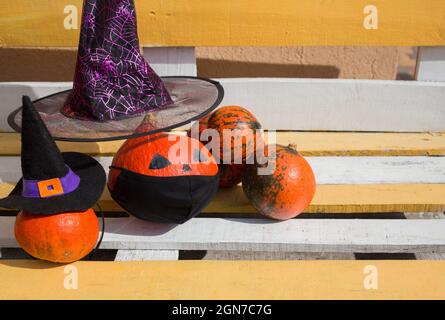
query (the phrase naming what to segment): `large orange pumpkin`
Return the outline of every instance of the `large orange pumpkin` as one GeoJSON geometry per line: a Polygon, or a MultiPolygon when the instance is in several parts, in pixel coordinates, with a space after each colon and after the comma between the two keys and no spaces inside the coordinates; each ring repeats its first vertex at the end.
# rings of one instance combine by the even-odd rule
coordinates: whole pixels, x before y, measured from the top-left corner
{"type": "Polygon", "coordinates": [[[243,162],[253,154],[255,150],[257,130],[261,129],[261,125],[252,113],[243,107],[237,106],[226,106],[217,110],[213,113],[208,121],[208,128],[211,129],[217,130],[220,138],[220,162],[228,164],[224,159],[231,159],[230,165],[234,163],[235,156],[240,156],[243,162]],[[229,136],[223,134],[230,130],[233,137],[239,137],[239,142],[229,136]]]}
{"type": "Polygon", "coordinates": [[[22,211],[18,214],[15,223],[15,237],[20,246],[29,254],[34,257],[39,259],[57,263],[69,263],[80,260],[89,254],[94,248],[98,239],[99,233],[99,223],[94,211],[91,209],[84,212],[64,213],[53,215],[38,215],[32,214],[22,211]]]}
{"type": "Polygon", "coordinates": [[[196,139],[172,134],[162,133],[155,135],[127,140],[118,151],[114,157],[109,176],[108,184],[112,198],[131,215],[141,219],[159,223],[182,224],[199,214],[208,204],[217,192],[219,179],[218,166],[210,152],[196,139]]]}
{"type": "Polygon", "coordinates": [[[246,196],[257,210],[261,214],[274,219],[283,220],[294,218],[303,212],[310,204],[314,196],[316,188],[316,183],[314,174],[308,162],[291,146],[287,147],[276,145],[276,155],[275,160],[271,160],[275,165],[275,169],[271,174],[263,175],[258,175],[258,169],[267,167],[267,164],[259,164],[247,166],[243,179],[243,189],[246,196]]]}

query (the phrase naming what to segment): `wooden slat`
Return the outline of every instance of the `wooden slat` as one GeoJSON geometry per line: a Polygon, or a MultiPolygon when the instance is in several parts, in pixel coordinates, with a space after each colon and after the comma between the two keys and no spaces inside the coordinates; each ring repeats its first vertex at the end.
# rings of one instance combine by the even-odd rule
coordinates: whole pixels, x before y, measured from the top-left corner
{"type": "MultiPolygon", "coordinates": [[[[445,99],[445,83],[431,82],[421,82],[321,79],[280,79],[256,78],[254,79],[224,79],[220,81],[225,90],[225,97],[221,105],[239,105],[247,107],[255,114],[265,129],[309,131],[416,132],[445,132],[445,109],[442,104],[445,99]]],[[[34,97],[59,91],[63,88],[70,88],[70,83],[2,83],[0,87],[0,130],[12,131],[6,122],[7,115],[21,104],[21,94],[30,94],[34,97]]]]}
{"type": "MultiPolygon", "coordinates": [[[[440,156],[445,155],[445,133],[371,133],[349,132],[289,132],[276,132],[276,140],[278,144],[286,145],[293,144],[297,145],[298,151],[305,156],[440,156]]],[[[58,142],[59,148],[63,151],[75,151],[98,156],[110,156],[114,155],[124,141],[114,141],[112,142],[84,143],[78,143],[58,142]]],[[[16,156],[20,155],[20,135],[15,133],[0,133],[0,139],[2,143],[0,150],[0,156],[16,156]]]]}
{"type": "Polygon", "coordinates": [[[306,157],[314,172],[318,185],[324,185],[329,184],[333,185],[348,184],[354,184],[358,185],[369,184],[431,184],[435,183],[440,184],[445,184],[445,157],[404,157],[306,157]]]}
{"type": "Polygon", "coordinates": [[[144,56],[156,73],[161,76],[197,76],[197,69],[195,51],[195,47],[186,47],[182,48],[174,47],[144,47],[143,52],[144,56]]]}
{"type": "MultiPolygon", "coordinates": [[[[311,205],[306,211],[308,213],[368,213],[372,212],[376,213],[395,212],[433,212],[445,210],[445,185],[424,185],[420,184],[402,185],[319,185],[311,205]]],[[[220,191],[218,195],[205,211],[207,213],[255,213],[256,211],[245,197],[240,187],[233,189],[220,191]]]]}
{"type": "Polygon", "coordinates": [[[285,130],[344,131],[414,132],[434,131],[438,132],[445,131],[445,109],[442,104],[445,99],[445,83],[396,81],[321,79],[271,79],[258,78],[254,79],[227,79],[221,82],[226,92],[222,105],[239,105],[248,107],[256,116],[265,129],[285,130]]]}
{"type": "MultiPolygon", "coordinates": [[[[445,157],[407,157],[401,156],[399,157],[306,157],[313,170],[318,185],[346,185],[355,184],[359,185],[368,184],[445,184],[445,157]]],[[[20,157],[0,157],[0,183],[5,183],[16,182],[22,177],[21,162],[20,157]]],[[[112,157],[96,157],[108,174],[112,162],[112,157]]]]}
{"type": "MultiPolygon", "coordinates": [[[[392,184],[384,185],[318,185],[314,200],[311,205],[305,212],[310,213],[376,213],[399,212],[438,212],[445,211],[445,185],[439,184],[408,184],[402,185],[392,184]]],[[[243,193],[241,186],[219,191],[216,197],[202,213],[207,214],[218,214],[239,215],[256,213],[255,209],[249,202],[243,193]]],[[[107,190],[99,202],[103,211],[110,212],[120,212],[124,211],[111,198],[107,190]]],[[[12,189],[14,185],[5,183],[0,185],[0,198],[7,196],[12,189]]]]}
{"type": "MultiPolygon", "coordinates": [[[[445,10],[442,0],[421,1],[417,0],[377,0],[373,1],[341,0],[330,2],[319,0],[278,0],[273,7],[268,0],[257,0],[253,6],[251,1],[201,0],[157,0],[153,1],[137,1],[137,7],[141,44],[159,46],[234,46],[241,45],[249,46],[329,45],[445,45],[445,28],[443,21],[445,10]],[[369,30],[364,27],[365,9],[370,3],[378,9],[378,24],[376,30],[369,30]]],[[[4,2],[0,3],[0,46],[55,46],[72,47],[77,45],[79,29],[66,30],[64,26],[65,17],[64,6],[75,5],[80,16],[82,0],[73,0],[68,3],[64,0],[18,0],[10,3],[4,2]]]]}
{"type": "MultiPolygon", "coordinates": [[[[59,147],[62,152],[70,151],[74,151],[96,156],[113,156],[117,151],[124,141],[99,142],[95,143],[81,143],[61,142],[57,142],[59,147]]],[[[21,138],[20,134],[7,132],[9,133],[0,133],[0,139],[2,142],[0,150],[0,156],[19,156],[21,153],[21,138]]],[[[445,134],[443,134],[443,138],[445,142],[445,134]]]]}
{"type": "Polygon", "coordinates": [[[54,265],[38,261],[0,261],[0,286],[9,289],[0,291],[0,299],[153,299],[178,300],[209,299],[244,299],[248,300],[273,299],[445,299],[445,262],[435,261],[239,261],[121,262],[79,262],[67,267],[54,265]],[[66,277],[72,275],[73,271],[77,272],[78,288],[74,290],[66,290],[63,285],[66,277]],[[363,286],[370,271],[374,272],[369,283],[378,285],[375,289],[363,286]]]}
{"type": "MultiPolygon", "coordinates": [[[[425,252],[445,252],[445,219],[412,220],[350,219],[297,219],[281,222],[262,219],[247,219],[197,218],[179,226],[152,223],[133,218],[107,218],[106,223],[106,232],[100,248],[105,249],[134,250],[219,250],[280,252],[425,252]]],[[[14,237],[14,217],[0,217],[0,247],[14,248],[18,246],[14,237]]]]}
{"type": "Polygon", "coordinates": [[[179,256],[179,250],[118,250],[117,255],[116,253],[115,261],[157,261],[162,260],[160,261],[171,260],[178,260],[179,256]]]}
{"type": "MultiPolygon", "coordinates": [[[[356,255],[353,253],[349,253],[345,252],[341,253],[319,252],[307,253],[309,252],[262,252],[240,251],[206,251],[204,259],[209,260],[241,261],[259,261],[257,260],[266,261],[289,260],[356,260],[356,255]]],[[[20,249],[13,249],[8,250],[9,252],[20,251],[20,249]]],[[[13,258],[4,258],[8,260],[13,258]]]]}
{"type": "Polygon", "coordinates": [[[307,156],[434,156],[445,155],[445,134],[441,133],[393,133],[389,132],[381,133],[341,132],[292,132],[276,132],[277,143],[284,145],[295,144],[302,155],[307,156]]]}
{"type": "Polygon", "coordinates": [[[440,81],[445,82],[445,46],[440,47],[420,47],[418,54],[416,74],[416,79],[419,81],[440,81]]]}

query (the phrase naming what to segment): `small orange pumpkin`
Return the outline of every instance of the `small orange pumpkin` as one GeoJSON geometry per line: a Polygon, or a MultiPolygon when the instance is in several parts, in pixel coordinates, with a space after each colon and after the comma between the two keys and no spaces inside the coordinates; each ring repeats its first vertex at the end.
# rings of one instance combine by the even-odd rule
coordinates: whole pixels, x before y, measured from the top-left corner
{"type": "MultiPolygon", "coordinates": [[[[197,132],[199,132],[199,137],[194,137],[192,138],[197,138],[201,141],[200,137],[201,137],[202,132],[208,128],[208,122],[212,114],[209,114],[193,124],[191,128],[187,131],[187,135],[188,137],[192,137],[192,135],[197,128],[197,132]]],[[[208,141],[204,141],[204,143],[210,142],[208,141]]]]}
{"type": "Polygon", "coordinates": [[[254,154],[256,144],[257,130],[261,129],[261,125],[252,113],[243,107],[237,106],[225,106],[215,111],[211,116],[208,122],[208,128],[217,130],[220,138],[220,153],[219,155],[221,163],[227,163],[223,159],[231,159],[231,164],[236,156],[241,155],[241,159],[243,162],[252,155],[254,154]],[[231,130],[233,137],[239,137],[241,138],[238,142],[234,139],[228,140],[231,138],[223,135],[226,130],[231,130]]]}
{"type": "MultiPolygon", "coordinates": [[[[276,155],[275,160],[268,160],[275,162],[275,169],[272,174],[264,175],[258,175],[258,169],[267,167],[267,164],[259,164],[247,166],[243,178],[243,187],[244,193],[259,213],[268,217],[279,220],[285,220],[293,218],[302,213],[310,204],[314,196],[316,188],[316,183],[314,174],[309,164],[296,150],[293,146],[284,147],[276,144],[276,155]]],[[[269,146],[266,150],[266,155],[268,150],[269,146]]]]}
{"type": "Polygon", "coordinates": [[[24,251],[36,258],[56,263],[69,263],[80,260],[89,254],[95,247],[99,234],[99,223],[95,213],[91,208],[85,212],[63,213],[52,215],[36,215],[22,211],[17,215],[15,223],[15,238],[24,251]]]}

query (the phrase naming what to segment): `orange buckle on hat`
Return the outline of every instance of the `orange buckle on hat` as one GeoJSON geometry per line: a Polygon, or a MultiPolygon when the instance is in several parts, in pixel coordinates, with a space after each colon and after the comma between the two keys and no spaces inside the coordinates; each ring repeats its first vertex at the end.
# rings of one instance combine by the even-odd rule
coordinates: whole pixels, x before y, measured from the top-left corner
{"type": "Polygon", "coordinates": [[[50,197],[64,194],[64,191],[61,183],[59,178],[55,178],[53,179],[37,182],[38,187],[41,199],[42,198],[46,198],[50,197]]]}

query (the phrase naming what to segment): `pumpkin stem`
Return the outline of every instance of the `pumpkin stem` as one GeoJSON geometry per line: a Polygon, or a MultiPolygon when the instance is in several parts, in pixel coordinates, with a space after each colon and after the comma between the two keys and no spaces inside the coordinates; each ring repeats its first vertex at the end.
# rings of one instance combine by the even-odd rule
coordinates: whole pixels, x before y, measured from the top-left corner
{"type": "Polygon", "coordinates": [[[286,147],[285,148],[287,151],[297,155],[299,155],[299,152],[297,150],[297,145],[295,144],[290,144],[286,147]]]}

